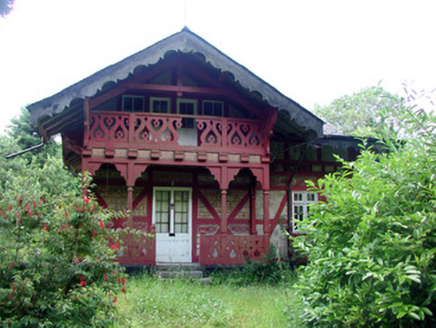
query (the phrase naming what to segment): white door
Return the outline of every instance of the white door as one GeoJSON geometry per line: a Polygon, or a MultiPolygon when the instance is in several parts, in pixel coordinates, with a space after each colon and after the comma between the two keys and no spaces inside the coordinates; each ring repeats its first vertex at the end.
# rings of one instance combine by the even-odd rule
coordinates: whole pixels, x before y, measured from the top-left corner
{"type": "Polygon", "coordinates": [[[153,222],[156,227],[156,262],[192,262],[192,235],[191,231],[192,227],[192,217],[191,188],[173,187],[155,187],[153,201],[153,222]]]}

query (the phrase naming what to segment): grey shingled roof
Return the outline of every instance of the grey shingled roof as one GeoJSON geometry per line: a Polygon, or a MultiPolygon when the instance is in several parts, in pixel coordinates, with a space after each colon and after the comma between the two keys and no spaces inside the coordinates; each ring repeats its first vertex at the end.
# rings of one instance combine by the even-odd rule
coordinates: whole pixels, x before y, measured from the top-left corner
{"type": "Polygon", "coordinates": [[[210,64],[223,72],[228,71],[232,73],[236,81],[250,91],[257,91],[273,107],[286,111],[294,122],[305,129],[315,131],[318,136],[323,136],[323,121],[319,118],[274,88],[247,69],[230,58],[185,27],[181,32],[176,33],[137,53],[90,76],[52,96],[27,106],[31,114],[32,124],[37,124],[38,120],[45,116],[51,117],[64,111],[74,99],[94,96],[108,82],[115,82],[125,79],[138,66],[143,65],[147,66],[155,64],[169,51],[178,51],[184,53],[201,53],[210,64]]]}

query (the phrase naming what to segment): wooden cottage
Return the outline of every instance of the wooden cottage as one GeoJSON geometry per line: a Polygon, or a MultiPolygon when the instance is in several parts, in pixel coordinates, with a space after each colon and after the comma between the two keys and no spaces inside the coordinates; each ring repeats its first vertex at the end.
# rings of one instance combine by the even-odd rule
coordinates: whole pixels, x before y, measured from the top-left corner
{"type": "Polygon", "coordinates": [[[307,205],[318,201],[318,195],[306,190],[304,180],[315,180],[338,168],[333,152],[349,160],[356,156],[356,142],[351,138],[327,131],[322,120],[277,90],[186,28],[181,31],[113,65],[106,68],[50,97],[28,106],[33,123],[44,138],[61,133],[65,166],[76,172],[90,172],[97,186],[95,191],[101,205],[117,210],[131,210],[128,219],[114,219],[112,228],[132,227],[155,235],[155,239],[146,237],[128,241],[119,258],[121,263],[128,265],[142,265],[160,262],[197,262],[203,265],[223,265],[242,264],[247,259],[258,259],[269,250],[271,243],[286,257],[288,242],[282,231],[298,234],[298,221],[307,214],[307,205]]]}

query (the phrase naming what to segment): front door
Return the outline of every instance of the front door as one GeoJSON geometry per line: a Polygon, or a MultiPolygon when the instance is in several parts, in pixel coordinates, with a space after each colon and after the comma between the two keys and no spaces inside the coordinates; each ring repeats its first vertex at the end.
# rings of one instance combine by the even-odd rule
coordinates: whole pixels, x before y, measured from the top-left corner
{"type": "Polygon", "coordinates": [[[192,227],[192,217],[191,188],[173,187],[155,187],[153,201],[153,222],[156,227],[156,262],[192,262],[192,235],[191,231],[192,227]]]}

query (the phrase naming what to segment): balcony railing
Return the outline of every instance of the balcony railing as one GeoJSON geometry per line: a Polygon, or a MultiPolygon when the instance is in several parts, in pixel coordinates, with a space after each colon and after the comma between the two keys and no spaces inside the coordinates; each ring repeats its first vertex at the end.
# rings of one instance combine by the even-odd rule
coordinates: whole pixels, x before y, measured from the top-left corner
{"type": "Polygon", "coordinates": [[[85,133],[85,144],[90,147],[117,148],[134,148],[140,150],[152,149],[157,150],[186,150],[195,148],[196,151],[213,151],[217,152],[257,154],[265,155],[269,147],[269,138],[263,122],[255,120],[201,116],[173,115],[142,113],[129,113],[99,112],[90,114],[90,122],[89,129],[85,133]]]}
{"type": "Polygon", "coordinates": [[[240,236],[215,234],[217,235],[205,235],[203,232],[200,236],[200,250],[199,263],[202,265],[240,265],[245,264],[249,261],[259,261],[263,259],[267,253],[269,248],[269,237],[265,235],[252,235],[240,236]]]}

